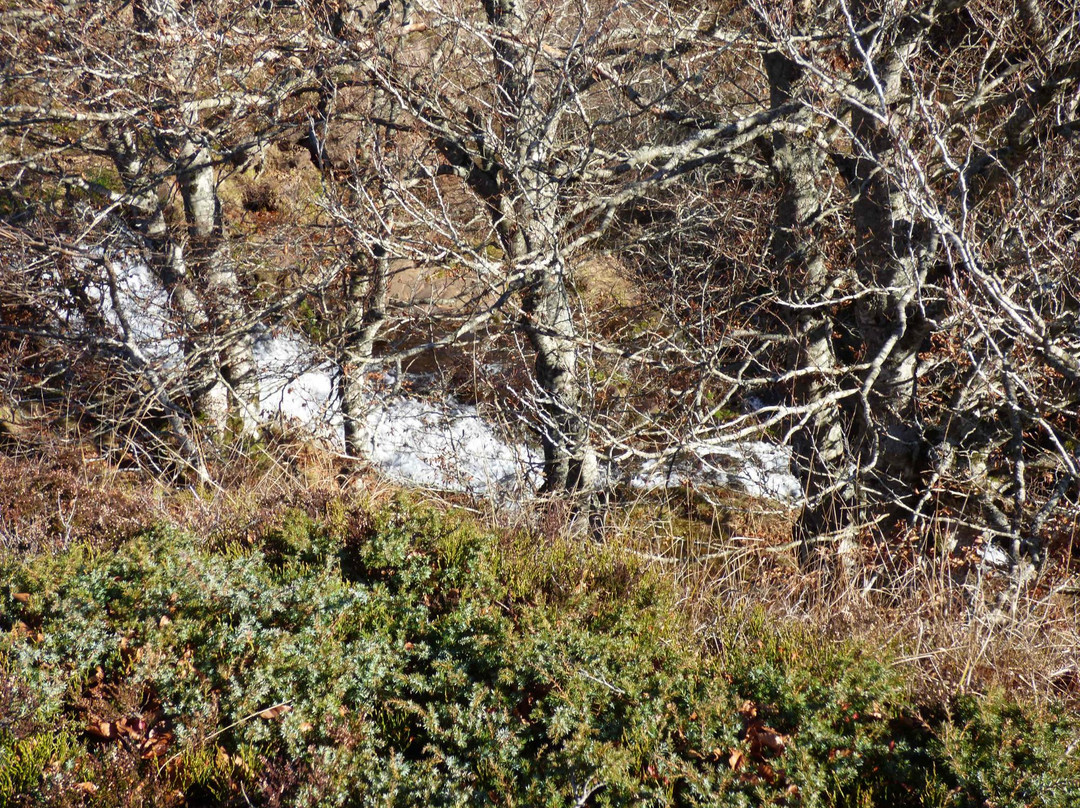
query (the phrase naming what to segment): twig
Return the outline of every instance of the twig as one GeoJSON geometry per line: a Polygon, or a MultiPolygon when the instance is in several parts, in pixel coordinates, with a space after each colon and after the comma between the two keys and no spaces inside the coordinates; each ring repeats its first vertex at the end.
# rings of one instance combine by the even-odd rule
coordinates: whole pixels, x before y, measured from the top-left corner
{"type": "MultiPolygon", "coordinates": [[[[204,738],[192,744],[191,748],[195,748],[212,740],[226,732],[268,711],[291,705],[292,699],[280,702],[269,707],[259,709],[210,734],[204,738]]],[[[159,776],[165,768],[171,763],[178,759],[188,750],[185,749],[178,752],[165,761],[158,769],[159,776]]]]}

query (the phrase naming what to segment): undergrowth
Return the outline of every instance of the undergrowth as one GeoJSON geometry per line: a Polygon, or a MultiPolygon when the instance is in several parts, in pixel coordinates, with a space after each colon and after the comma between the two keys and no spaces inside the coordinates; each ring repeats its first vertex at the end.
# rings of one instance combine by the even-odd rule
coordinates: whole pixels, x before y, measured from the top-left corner
{"type": "Polygon", "coordinates": [[[868,649],[749,607],[717,619],[704,642],[682,608],[673,578],[619,549],[482,529],[462,513],[419,506],[404,498],[367,507],[329,498],[317,509],[292,509],[238,532],[198,535],[163,522],[107,549],[77,541],[58,552],[9,554],[0,565],[0,805],[145,805],[870,806],[874,805],[1007,808],[1080,805],[1079,721],[1050,704],[1014,703],[1000,693],[920,702],[886,650],[868,649]]]}

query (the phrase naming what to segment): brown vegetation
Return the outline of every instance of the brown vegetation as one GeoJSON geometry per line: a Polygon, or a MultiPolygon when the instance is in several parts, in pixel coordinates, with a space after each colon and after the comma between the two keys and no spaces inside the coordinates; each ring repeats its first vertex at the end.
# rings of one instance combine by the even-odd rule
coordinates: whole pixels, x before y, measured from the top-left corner
{"type": "Polygon", "coordinates": [[[304,465],[318,481],[341,459],[308,447],[278,456],[279,434],[260,423],[253,342],[264,329],[293,328],[336,366],[349,463],[358,459],[372,371],[396,363],[445,372],[442,387],[482,403],[543,447],[547,515],[588,511],[643,553],[683,569],[693,592],[754,591],[775,606],[860,626],[863,614],[896,616],[915,659],[966,687],[986,672],[995,643],[1018,643],[1043,671],[1033,687],[1042,693],[1075,676],[1066,652],[1080,515],[1077,150],[1080,25],[1075,4],[1056,0],[796,3],[626,4],[416,2],[252,5],[249,3],[30,3],[0,12],[0,262],[0,441],[41,490],[4,494],[27,547],[43,547],[57,518],[71,540],[133,527],[149,489],[132,495],[132,513],[106,526],[92,491],[103,468],[151,469],[164,481],[198,481],[192,512],[236,512],[226,503],[251,462],[269,499],[304,465]],[[797,512],[710,491],[671,492],[637,502],[625,483],[644,459],[674,458],[696,443],[753,439],[786,445],[805,497],[797,512]],[[118,303],[119,273],[143,263],[169,296],[159,339],[176,340],[177,356],[155,356],[118,303]]]}

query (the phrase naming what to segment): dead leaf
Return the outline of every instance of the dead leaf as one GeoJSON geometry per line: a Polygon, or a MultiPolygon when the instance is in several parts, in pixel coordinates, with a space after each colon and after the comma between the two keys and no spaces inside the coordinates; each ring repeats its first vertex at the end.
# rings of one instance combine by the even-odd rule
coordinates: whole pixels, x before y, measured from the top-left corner
{"type": "Polygon", "coordinates": [[[781,755],[785,751],[787,738],[775,730],[760,722],[755,722],[747,728],[747,739],[750,745],[751,755],[756,758],[760,758],[763,752],[768,752],[775,755],[781,755]]]}
{"type": "Polygon", "coordinates": [[[118,736],[115,723],[106,721],[93,720],[86,726],[86,732],[91,735],[101,740],[115,740],[118,736]]]}
{"type": "Polygon", "coordinates": [[[91,795],[97,793],[99,787],[91,782],[87,781],[85,782],[81,782],[74,785],[74,790],[81,793],[91,795]]]}
{"type": "Polygon", "coordinates": [[[272,720],[277,718],[292,711],[293,708],[288,704],[280,704],[262,711],[257,715],[266,720],[272,720]]]}
{"type": "Polygon", "coordinates": [[[728,759],[728,766],[734,771],[742,767],[745,761],[745,756],[741,750],[734,749],[728,759]]]}
{"type": "Polygon", "coordinates": [[[12,595],[13,599],[21,603],[25,604],[29,604],[31,597],[29,593],[13,593],[12,595]]]}
{"type": "Polygon", "coordinates": [[[141,738],[146,735],[147,725],[146,721],[136,716],[124,717],[115,723],[118,733],[134,738],[141,738]]]}
{"type": "Polygon", "coordinates": [[[173,733],[166,731],[158,733],[158,730],[152,730],[149,737],[143,743],[140,747],[142,751],[141,755],[142,759],[156,759],[165,755],[173,739],[173,733]]]}

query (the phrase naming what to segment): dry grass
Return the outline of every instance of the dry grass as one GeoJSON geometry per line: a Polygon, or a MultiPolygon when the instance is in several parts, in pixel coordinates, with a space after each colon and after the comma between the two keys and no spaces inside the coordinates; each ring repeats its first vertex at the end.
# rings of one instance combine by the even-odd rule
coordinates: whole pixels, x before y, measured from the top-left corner
{"type": "Polygon", "coordinates": [[[957,694],[999,692],[1036,701],[1060,700],[1080,710],[1080,591],[1069,569],[1070,554],[1062,553],[1021,587],[1006,573],[979,563],[977,555],[928,557],[915,547],[883,548],[868,541],[858,547],[842,569],[834,563],[810,572],[800,567],[791,531],[794,514],[736,494],[713,504],[686,492],[639,498],[610,517],[609,539],[668,571],[679,583],[682,602],[707,640],[733,616],[763,610],[779,622],[797,621],[839,641],[850,639],[868,647],[888,648],[898,665],[910,669],[916,699],[935,700],[957,694]]]}
{"type": "MultiPolygon", "coordinates": [[[[801,623],[829,637],[887,649],[910,672],[916,698],[936,699],[958,693],[999,691],[1040,701],[1058,699],[1080,709],[1080,598],[1064,556],[1051,560],[1042,573],[1018,589],[1004,573],[982,567],[971,558],[928,558],[911,547],[887,552],[869,542],[858,548],[843,574],[833,569],[801,570],[790,536],[793,514],[735,494],[713,503],[688,491],[674,491],[612,506],[604,519],[604,541],[648,562],[677,583],[681,604],[707,642],[734,616],[762,610],[777,621],[801,623]]],[[[397,488],[365,469],[343,472],[341,457],[308,440],[283,435],[255,453],[236,452],[220,460],[214,469],[217,487],[201,489],[170,487],[139,471],[118,469],[83,449],[53,447],[33,458],[0,456],[0,545],[10,553],[54,552],[79,542],[106,549],[164,520],[210,540],[244,541],[295,507],[321,518],[343,499],[381,503],[393,496],[397,488]]],[[[596,526],[562,503],[541,501],[515,507],[434,492],[419,492],[416,498],[439,507],[465,508],[490,528],[551,542],[571,531],[585,549],[597,537],[596,526]]]]}

